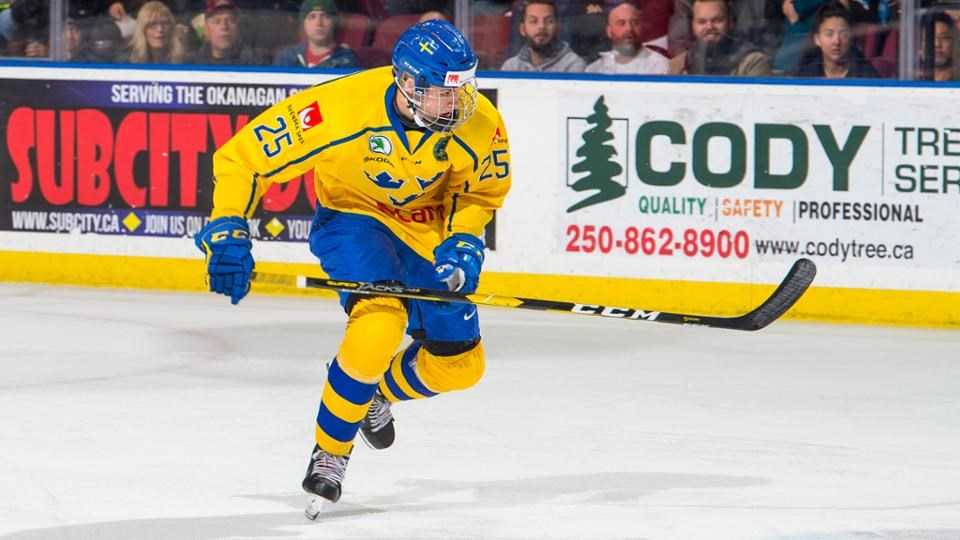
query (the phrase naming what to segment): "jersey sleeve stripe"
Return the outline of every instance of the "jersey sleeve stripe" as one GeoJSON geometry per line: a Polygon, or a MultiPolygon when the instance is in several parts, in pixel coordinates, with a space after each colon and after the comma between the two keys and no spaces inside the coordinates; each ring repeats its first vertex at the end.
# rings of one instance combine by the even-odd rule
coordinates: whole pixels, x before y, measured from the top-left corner
{"type": "Polygon", "coordinates": [[[250,215],[256,197],[255,197],[257,189],[257,181],[258,175],[255,173],[252,178],[250,196],[247,204],[243,212],[243,216],[246,217],[250,215]]]}
{"type": "Polygon", "coordinates": [[[353,140],[363,135],[368,132],[373,132],[390,131],[393,127],[387,126],[385,127],[367,128],[348,136],[331,142],[316,148],[304,155],[288,162],[274,170],[268,172],[263,175],[265,178],[269,178],[281,172],[290,166],[298,164],[313,157],[327,149],[353,140]]]}
{"type": "Polygon", "coordinates": [[[447,228],[448,232],[452,231],[452,226],[453,218],[456,212],[458,199],[459,194],[455,193],[452,197],[452,201],[451,206],[450,213],[448,217],[447,228]]]}

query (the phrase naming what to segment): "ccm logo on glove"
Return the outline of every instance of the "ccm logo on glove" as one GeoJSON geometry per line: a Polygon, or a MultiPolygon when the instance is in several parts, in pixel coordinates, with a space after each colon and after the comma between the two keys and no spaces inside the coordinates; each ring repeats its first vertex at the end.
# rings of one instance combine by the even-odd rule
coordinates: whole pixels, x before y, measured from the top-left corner
{"type": "Polygon", "coordinates": [[[249,238],[249,232],[241,229],[236,229],[232,231],[222,231],[211,234],[211,242],[214,243],[220,242],[230,237],[238,239],[249,238]]]}
{"type": "Polygon", "coordinates": [[[209,222],[196,236],[195,244],[207,257],[207,269],[210,291],[230,297],[232,304],[236,305],[250,290],[250,275],[255,265],[251,252],[252,245],[247,222],[243,217],[219,217],[209,222]]]}

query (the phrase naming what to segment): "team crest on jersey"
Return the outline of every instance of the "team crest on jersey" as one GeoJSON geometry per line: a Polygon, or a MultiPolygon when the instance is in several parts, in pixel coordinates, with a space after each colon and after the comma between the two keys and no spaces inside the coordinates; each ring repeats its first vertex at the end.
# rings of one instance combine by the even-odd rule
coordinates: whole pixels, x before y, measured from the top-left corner
{"type": "Polygon", "coordinates": [[[323,119],[320,111],[318,102],[314,102],[314,103],[299,111],[298,115],[302,131],[306,131],[323,122],[323,119]]]}
{"type": "Polygon", "coordinates": [[[389,156],[392,151],[392,144],[388,137],[380,135],[371,135],[368,140],[368,146],[370,151],[389,156]]]}
{"type": "Polygon", "coordinates": [[[437,161],[448,161],[448,155],[446,149],[450,139],[450,137],[443,137],[437,141],[433,149],[433,153],[434,157],[437,161]]]}

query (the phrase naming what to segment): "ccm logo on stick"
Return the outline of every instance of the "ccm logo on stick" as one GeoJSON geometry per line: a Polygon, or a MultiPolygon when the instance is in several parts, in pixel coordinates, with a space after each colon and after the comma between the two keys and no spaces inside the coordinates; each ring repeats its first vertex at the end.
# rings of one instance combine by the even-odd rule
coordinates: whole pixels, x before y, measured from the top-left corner
{"type": "Polygon", "coordinates": [[[571,311],[577,313],[598,315],[606,317],[630,319],[644,319],[652,321],[656,320],[660,313],[655,311],[649,312],[627,308],[611,307],[593,305],[575,304],[571,311]]]}

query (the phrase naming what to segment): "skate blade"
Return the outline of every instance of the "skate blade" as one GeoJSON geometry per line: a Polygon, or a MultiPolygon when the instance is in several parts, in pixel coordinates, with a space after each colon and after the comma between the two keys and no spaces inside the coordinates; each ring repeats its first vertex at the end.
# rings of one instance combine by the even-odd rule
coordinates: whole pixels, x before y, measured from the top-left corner
{"type": "Polygon", "coordinates": [[[305,517],[314,522],[328,506],[334,504],[324,498],[312,495],[308,497],[308,503],[304,513],[305,517]]]}
{"type": "Polygon", "coordinates": [[[359,437],[368,449],[377,450],[367,439],[362,432],[358,432],[359,437]]]}

